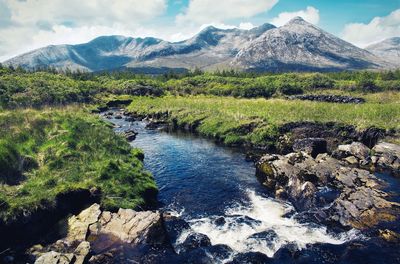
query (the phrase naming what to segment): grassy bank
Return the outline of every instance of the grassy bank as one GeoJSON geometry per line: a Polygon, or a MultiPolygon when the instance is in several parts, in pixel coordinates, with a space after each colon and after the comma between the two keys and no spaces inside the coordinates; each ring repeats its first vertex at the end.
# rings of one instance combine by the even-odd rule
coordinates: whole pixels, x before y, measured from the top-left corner
{"type": "Polygon", "coordinates": [[[360,105],[348,104],[340,104],[304,101],[292,101],[280,99],[240,99],[229,97],[197,96],[187,97],[179,97],[169,96],[161,98],[136,98],[128,108],[129,111],[141,114],[168,114],[168,119],[180,126],[195,126],[197,131],[203,135],[219,139],[227,144],[234,144],[248,142],[255,144],[273,144],[279,134],[279,127],[287,123],[303,121],[319,122],[323,123],[330,122],[347,125],[352,125],[360,129],[374,126],[378,128],[400,130],[400,101],[393,100],[386,102],[380,101],[379,97],[375,97],[372,101],[360,105]]]}
{"type": "Polygon", "coordinates": [[[114,134],[112,130],[102,121],[98,118],[77,107],[67,107],[62,109],[56,108],[47,108],[40,110],[25,109],[0,112],[0,217],[5,220],[10,220],[19,216],[33,212],[37,209],[54,205],[57,195],[70,192],[75,190],[96,188],[101,191],[101,203],[105,208],[112,209],[117,207],[132,208],[146,204],[145,197],[153,195],[157,190],[153,177],[148,172],[144,171],[142,163],[139,158],[142,154],[139,150],[131,148],[125,139],[114,134]]]}

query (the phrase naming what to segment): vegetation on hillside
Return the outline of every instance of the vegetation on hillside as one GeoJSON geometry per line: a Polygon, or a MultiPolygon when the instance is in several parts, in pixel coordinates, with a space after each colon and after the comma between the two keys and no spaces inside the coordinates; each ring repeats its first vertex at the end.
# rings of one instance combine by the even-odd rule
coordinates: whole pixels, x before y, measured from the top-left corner
{"type": "Polygon", "coordinates": [[[90,73],[72,73],[68,72],[63,74],[52,72],[27,72],[21,69],[13,69],[0,67],[0,108],[37,107],[45,105],[63,105],[73,103],[101,103],[105,97],[123,95],[141,95],[160,96],[165,94],[184,95],[198,95],[198,94],[247,98],[255,98],[259,97],[268,98],[275,96],[309,93],[326,89],[332,89],[350,92],[372,93],[384,91],[400,91],[400,70],[381,72],[354,72],[332,73],[292,73],[270,74],[237,73],[233,71],[227,71],[211,73],[204,73],[197,71],[186,74],[168,74],[156,76],[149,76],[139,75],[127,72],[105,73],[94,74],[90,73]]]}
{"type": "Polygon", "coordinates": [[[71,192],[75,190],[97,188],[101,194],[101,205],[111,210],[118,207],[131,208],[144,205],[149,202],[146,198],[154,198],[157,190],[153,177],[144,170],[140,157],[144,154],[136,149],[132,149],[125,139],[114,134],[107,124],[98,118],[77,107],[68,107],[63,109],[49,108],[42,110],[34,110],[30,109],[6,111],[0,112],[0,217],[4,220],[10,220],[33,212],[39,208],[47,208],[53,205],[58,194],[71,192]]]}

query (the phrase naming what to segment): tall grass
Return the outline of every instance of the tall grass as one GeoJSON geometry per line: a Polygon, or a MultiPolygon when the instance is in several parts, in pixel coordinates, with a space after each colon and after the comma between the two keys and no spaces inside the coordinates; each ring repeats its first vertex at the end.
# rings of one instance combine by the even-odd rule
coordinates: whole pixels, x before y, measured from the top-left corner
{"type": "Polygon", "coordinates": [[[276,137],[277,128],[285,123],[302,121],[321,122],[333,122],[341,124],[352,125],[360,129],[374,126],[386,129],[400,129],[400,109],[399,101],[390,101],[384,104],[378,100],[361,104],[343,104],[277,99],[240,99],[229,97],[197,96],[187,97],[176,97],[171,96],[160,98],[136,98],[129,107],[130,111],[142,114],[168,113],[171,119],[176,120],[178,125],[187,124],[193,124],[197,121],[202,120],[198,130],[202,134],[214,137],[221,137],[225,140],[227,136],[229,141],[249,140],[255,144],[276,137]],[[249,134],[237,132],[240,128],[253,123],[257,123],[257,128],[254,132],[249,134]]]}

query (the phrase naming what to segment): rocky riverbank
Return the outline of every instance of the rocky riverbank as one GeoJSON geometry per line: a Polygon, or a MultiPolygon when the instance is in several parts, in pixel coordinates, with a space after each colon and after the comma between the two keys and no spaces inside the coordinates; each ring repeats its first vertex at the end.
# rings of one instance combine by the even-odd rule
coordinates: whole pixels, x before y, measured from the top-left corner
{"type": "Polygon", "coordinates": [[[275,193],[276,198],[289,199],[297,209],[313,216],[317,221],[327,223],[335,223],[345,227],[354,227],[360,229],[371,228],[382,222],[391,222],[398,220],[400,209],[400,204],[395,202],[391,201],[392,195],[384,190],[387,183],[373,174],[374,171],[386,171],[395,177],[399,171],[400,154],[398,145],[386,143],[379,143],[371,149],[358,141],[348,145],[340,145],[331,155],[327,154],[323,139],[307,139],[302,146],[297,147],[297,151],[286,155],[265,154],[257,163],[257,175],[263,185],[275,193]]]}

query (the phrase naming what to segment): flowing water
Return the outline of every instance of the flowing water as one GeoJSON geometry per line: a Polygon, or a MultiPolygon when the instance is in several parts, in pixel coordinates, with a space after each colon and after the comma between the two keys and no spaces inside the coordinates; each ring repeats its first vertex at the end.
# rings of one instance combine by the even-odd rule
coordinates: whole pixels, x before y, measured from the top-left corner
{"type": "MultiPolygon", "coordinates": [[[[237,150],[216,145],[212,141],[187,134],[162,132],[158,130],[146,130],[144,122],[128,122],[123,119],[117,119],[111,118],[110,121],[117,125],[116,132],[122,132],[128,129],[133,129],[139,133],[136,139],[130,144],[143,150],[145,154],[144,165],[154,176],[159,187],[159,200],[161,204],[161,209],[170,211],[187,221],[191,227],[190,231],[184,231],[176,243],[182,243],[191,232],[206,234],[210,238],[212,245],[221,244],[229,246],[235,254],[249,252],[260,252],[270,257],[282,247],[289,245],[302,249],[314,244],[322,244],[339,245],[354,239],[360,239],[361,235],[357,231],[337,232],[330,231],[327,227],[318,225],[314,223],[296,220],[296,213],[292,205],[272,198],[256,179],[255,174],[255,168],[253,164],[245,161],[245,154],[237,150]]],[[[229,259],[219,261],[224,262],[229,259]]]]}

